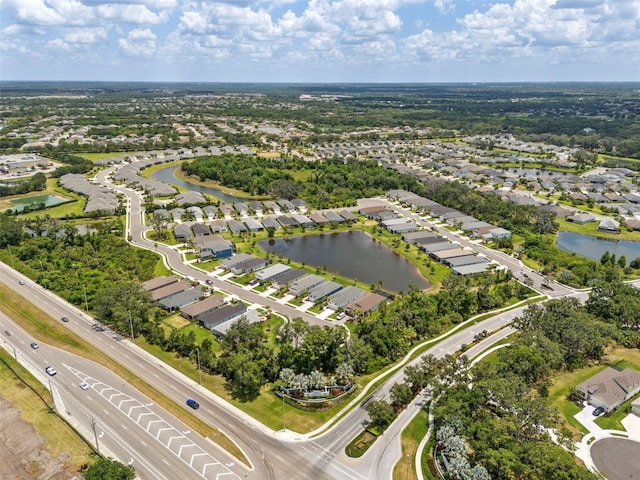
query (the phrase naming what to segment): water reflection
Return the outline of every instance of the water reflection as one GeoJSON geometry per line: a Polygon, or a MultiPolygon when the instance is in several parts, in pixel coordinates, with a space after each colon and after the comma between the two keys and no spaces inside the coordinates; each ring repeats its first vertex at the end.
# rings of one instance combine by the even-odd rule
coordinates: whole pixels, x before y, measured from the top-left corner
{"type": "Polygon", "coordinates": [[[618,259],[622,256],[626,256],[627,265],[633,260],[640,257],[640,242],[632,241],[626,241],[613,239],[609,240],[591,236],[569,232],[559,232],[557,239],[557,246],[563,250],[573,253],[595,260],[599,261],[607,250],[611,254],[615,254],[618,259]]]}
{"type": "Polygon", "coordinates": [[[187,182],[175,176],[175,171],[181,167],[179,165],[175,165],[160,169],[152,173],[152,178],[165,183],[175,185],[192,191],[196,191],[205,194],[212,195],[221,200],[222,202],[227,203],[245,202],[249,199],[227,194],[216,188],[198,185],[187,182]]]}
{"type": "Polygon", "coordinates": [[[300,236],[259,241],[258,246],[266,251],[281,255],[294,261],[313,266],[326,266],[328,272],[337,272],[342,276],[360,281],[367,284],[383,282],[383,288],[392,292],[408,291],[410,283],[421,289],[430,288],[430,283],[419,273],[414,265],[362,231],[337,232],[336,233],[300,236]]]}

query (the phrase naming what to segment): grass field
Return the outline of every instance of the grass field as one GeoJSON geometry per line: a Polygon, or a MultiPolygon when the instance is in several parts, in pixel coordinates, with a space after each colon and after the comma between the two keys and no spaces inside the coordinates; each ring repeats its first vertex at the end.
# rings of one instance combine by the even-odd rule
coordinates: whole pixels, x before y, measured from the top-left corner
{"type": "Polygon", "coordinates": [[[56,415],[52,414],[48,406],[52,403],[51,395],[39,382],[24,369],[20,367],[19,373],[24,382],[18,379],[14,373],[6,365],[12,365],[15,369],[15,363],[12,357],[0,348],[0,396],[17,408],[21,410],[20,418],[33,426],[35,431],[45,439],[45,444],[53,458],[64,454],[68,456],[66,462],[77,467],[92,463],[95,458],[93,451],[87,444],[69,425],[56,415]],[[25,384],[31,385],[29,389],[25,384]]]}
{"type": "Polygon", "coordinates": [[[135,156],[141,152],[109,152],[107,153],[81,153],[77,154],[77,155],[90,161],[102,160],[107,158],[118,157],[131,156],[135,156]]]}
{"type": "Polygon", "coordinates": [[[426,405],[414,418],[401,434],[402,457],[396,465],[393,472],[393,480],[404,480],[408,478],[417,478],[417,474],[414,461],[418,446],[426,434],[428,429],[428,405],[426,405]]]}

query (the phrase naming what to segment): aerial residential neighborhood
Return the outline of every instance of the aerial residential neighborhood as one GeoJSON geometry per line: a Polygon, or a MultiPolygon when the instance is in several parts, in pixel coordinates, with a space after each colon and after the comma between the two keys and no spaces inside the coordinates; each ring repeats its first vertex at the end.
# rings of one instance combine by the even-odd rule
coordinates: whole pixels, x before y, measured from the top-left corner
{"type": "MultiPolygon", "coordinates": [[[[592,85],[593,105],[580,104],[584,91],[562,85],[532,86],[526,101],[518,87],[449,86],[444,89],[389,87],[384,95],[371,86],[348,91],[327,84],[322,95],[272,86],[211,86],[212,95],[191,96],[191,85],[174,85],[171,95],[154,89],[112,92],[98,83],[77,96],[72,85],[53,86],[47,99],[30,98],[27,85],[11,84],[2,101],[0,176],[0,278],[3,381],[38,391],[45,410],[57,413],[53,422],[31,434],[26,421],[18,432],[21,443],[63,429],[74,456],[59,465],[40,459],[37,465],[91,478],[92,468],[108,468],[141,478],[485,479],[490,478],[623,478],[639,466],[633,453],[640,440],[640,364],[637,307],[640,303],[640,189],[638,152],[626,139],[640,105],[632,90],[592,85]],[[542,131],[561,91],[572,136],[542,131]],[[429,119],[422,106],[466,97],[439,119],[429,119]],[[503,98],[511,113],[497,118],[493,106],[503,98]],[[523,110],[532,116],[529,130],[518,124],[523,110]],[[137,107],[116,115],[124,98],[137,107]],[[39,101],[48,108],[25,119],[39,101]],[[485,122],[511,126],[498,133],[485,122]],[[478,118],[468,117],[467,108],[479,108],[478,118]],[[451,128],[452,117],[465,127],[451,128]]],[[[8,444],[8,431],[0,428],[0,441],[17,472],[34,459],[8,444]]],[[[27,403],[18,396],[22,387],[8,387],[0,400],[10,413],[27,403]]]]}

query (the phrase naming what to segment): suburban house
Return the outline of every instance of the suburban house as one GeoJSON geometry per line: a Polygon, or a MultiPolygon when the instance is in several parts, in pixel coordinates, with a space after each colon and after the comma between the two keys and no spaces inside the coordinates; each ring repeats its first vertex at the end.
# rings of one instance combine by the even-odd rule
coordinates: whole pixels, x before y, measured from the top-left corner
{"type": "Polygon", "coordinates": [[[620,223],[613,219],[609,218],[605,218],[600,221],[599,225],[597,230],[599,231],[611,233],[620,233],[620,223]]]}
{"type": "Polygon", "coordinates": [[[228,229],[227,225],[225,220],[220,219],[211,221],[209,225],[211,230],[214,234],[218,234],[226,232],[228,229]]]}
{"type": "Polygon", "coordinates": [[[193,225],[192,226],[192,230],[194,235],[197,237],[210,235],[211,231],[208,225],[201,223],[197,223],[193,225]]]}
{"type": "Polygon", "coordinates": [[[233,243],[223,238],[219,235],[209,235],[205,237],[196,237],[193,242],[200,250],[200,258],[203,260],[207,260],[212,258],[219,259],[227,258],[232,256],[234,250],[233,243]]]}
{"type": "Polygon", "coordinates": [[[211,329],[212,334],[218,337],[222,337],[225,336],[232,325],[243,317],[247,320],[249,324],[257,323],[261,320],[260,313],[256,310],[248,310],[242,314],[213,326],[211,329]]]}
{"type": "Polygon", "coordinates": [[[231,272],[235,275],[244,275],[261,269],[266,267],[270,261],[266,259],[262,258],[252,258],[240,263],[235,265],[231,268],[231,272]]]}
{"type": "Polygon", "coordinates": [[[244,222],[249,231],[254,232],[258,232],[264,230],[263,224],[262,224],[258,221],[254,219],[249,217],[249,218],[244,219],[244,222]]]}
{"type": "Polygon", "coordinates": [[[288,287],[291,283],[308,274],[305,270],[296,268],[291,269],[275,276],[271,279],[272,283],[271,284],[273,288],[279,289],[284,287],[288,287]]]}
{"type": "Polygon", "coordinates": [[[339,215],[332,211],[328,211],[323,214],[326,219],[330,222],[339,223],[343,223],[346,219],[340,215],[339,215]]]}
{"type": "Polygon", "coordinates": [[[640,373],[627,367],[623,370],[613,367],[609,367],[577,386],[576,388],[583,398],[596,408],[601,406],[607,414],[618,408],[627,400],[640,391],[640,373]]]}
{"type": "Polygon", "coordinates": [[[232,234],[240,234],[238,233],[246,232],[247,230],[246,226],[241,222],[233,219],[228,219],[227,222],[228,227],[232,234]]]}
{"type": "Polygon", "coordinates": [[[593,222],[596,220],[595,216],[591,214],[581,213],[577,214],[576,214],[566,217],[567,221],[579,224],[584,224],[588,223],[593,222]]]}
{"type": "Polygon", "coordinates": [[[151,293],[153,300],[160,300],[166,298],[179,292],[181,292],[191,288],[191,284],[183,280],[179,280],[179,281],[171,283],[156,289],[152,290],[151,289],[151,293]]]}
{"type": "Polygon", "coordinates": [[[384,296],[374,293],[367,293],[354,301],[344,306],[344,310],[353,315],[366,315],[373,311],[377,310],[380,304],[386,300],[384,296]]]}
{"type": "Polygon", "coordinates": [[[322,300],[326,297],[335,293],[342,289],[342,285],[332,281],[326,281],[318,285],[309,289],[308,300],[312,302],[316,302],[322,300]]]}
{"type": "Polygon", "coordinates": [[[346,306],[346,305],[355,301],[364,295],[365,295],[365,291],[360,288],[353,286],[347,286],[341,290],[329,296],[328,307],[337,310],[346,306]]]}
{"type": "Polygon", "coordinates": [[[198,301],[204,294],[200,288],[190,288],[190,289],[178,292],[172,295],[158,299],[159,306],[169,312],[172,312],[180,308],[198,301]]]}
{"type": "Polygon", "coordinates": [[[280,263],[276,263],[260,271],[255,274],[255,279],[262,283],[267,282],[277,276],[290,270],[292,270],[290,266],[280,263]]]}
{"type": "Polygon", "coordinates": [[[157,277],[142,283],[142,288],[147,291],[153,291],[171,284],[179,282],[179,278],[174,276],[163,276],[161,277],[157,277]]]}
{"type": "Polygon", "coordinates": [[[181,308],[181,315],[189,320],[196,320],[200,315],[204,315],[217,309],[224,305],[224,296],[220,294],[214,294],[207,297],[200,301],[181,308]]]}
{"type": "Polygon", "coordinates": [[[274,217],[270,216],[269,217],[265,217],[262,219],[262,223],[265,229],[279,230],[281,227],[281,225],[274,217]]]}
{"type": "Polygon", "coordinates": [[[210,330],[214,328],[215,326],[232,319],[234,319],[244,314],[247,310],[246,305],[240,302],[235,304],[228,304],[205,314],[200,315],[198,318],[198,324],[210,330]]]}
{"type": "Polygon", "coordinates": [[[318,286],[326,281],[323,277],[313,274],[309,274],[292,283],[289,288],[289,293],[297,297],[304,291],[307,290],[307,291],[318,286]]]}
{"type": "Polygon", "coordinates": [[[176,239],[187,239],[191,237],[191,230],[188,224],[179,224],[174,227],[173,232],[176,239]]]}
{"type": "Polygon", "coordinates": [[[249,259],[254,258],[252,255],[245,253],[240,253],[238,254],[226,259],[222,263],[221,261],[220,267],[229,270],[236,265],[249,259]]]}

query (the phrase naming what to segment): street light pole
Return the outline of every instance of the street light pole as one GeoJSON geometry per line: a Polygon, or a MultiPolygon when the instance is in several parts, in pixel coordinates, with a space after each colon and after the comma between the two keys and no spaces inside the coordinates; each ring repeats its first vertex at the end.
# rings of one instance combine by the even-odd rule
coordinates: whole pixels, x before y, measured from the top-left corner
{"type": "Polygon", "coordinates": [[[285,396],[284,392],[280,392],[282,393],[282,399],[283,417],[283,431],[286,431],[285,416],[285,396]]]}
{"type": "Polygon", "coordinates": [[[84,299],[85,303],[85,312],[89,313],[88,312],[88,306],[86,290],[86,286],[83,284],[84,299]]]}
{"type": "Polygon", "coordinates": [[[201,386],[202,382],[201,371],[200,362],[199,349],[200,348],[196,347],[197,360],[197,364],[199,376],[199,383],[201,386]]]}
{"type": "Polygon", "coordinates": [[[130,309],[129,312],[129,317],[131,332],[131,338],[133,342],[134,338],[134,332],[132,319],[132,315],[130,309]]]}
{"type": "Polygon", "coordinates": [[[91,427],[93,431],[95,440],[96,448],[97,453],[99,454],[99,446],[97,433],[96,429],[96,425],[97,423],[94,417],[92,415],[91,417],[91,427]]]}

